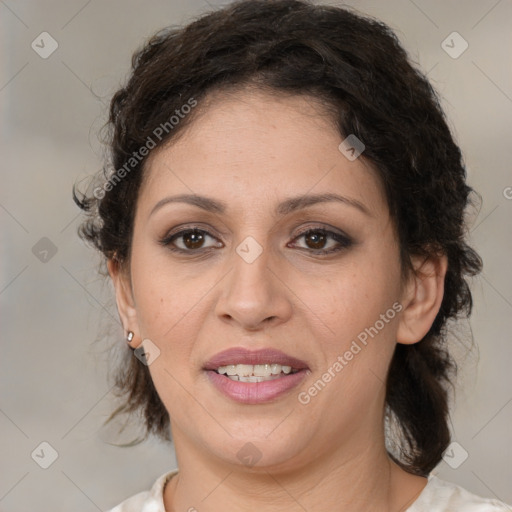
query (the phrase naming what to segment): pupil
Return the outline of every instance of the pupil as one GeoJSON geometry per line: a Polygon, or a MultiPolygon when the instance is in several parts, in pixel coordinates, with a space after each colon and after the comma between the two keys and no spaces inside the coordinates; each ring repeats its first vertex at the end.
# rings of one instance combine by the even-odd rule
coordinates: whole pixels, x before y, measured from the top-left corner
{"type": "Polygon", "coordinates": [[[325,235],[322,233],[317,233],[315,234],[310,234],[306,237],[308,241],[309,241],[313,240],[313,244],[315,249],[321,249],[323,246],[325,242],[325,235]]]}
{"type": "Polygon", "coordinates": [[[200,233],[195,231],[189,233],[184,236],[184,240],[185,244],[188,248],[195,248],[200,247],[202,242],[203,242],[203,235],[200,233]]]}

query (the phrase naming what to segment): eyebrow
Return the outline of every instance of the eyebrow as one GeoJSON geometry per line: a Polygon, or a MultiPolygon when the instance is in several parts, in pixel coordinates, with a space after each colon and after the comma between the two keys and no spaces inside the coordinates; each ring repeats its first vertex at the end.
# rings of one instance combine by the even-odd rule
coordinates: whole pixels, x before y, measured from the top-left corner
{"type": "MultiPolygon", "coordinates": [[[[372,216],[368,208],[357,200],[332,193],[325,193],[321,194],[312,194],[287,198],[276,206],[276,214],[283,216],[293,212],[319,203],[330,202],[339,202],[357,209],[369,216],[372,216]]],[[[186,203],[195,206],[212,213],[221,214],[225,213],[227,209],[226,203],[216,200],[212,198],[195,194],[182,194],[180,195],[166,197],[157,202],[151,211],[150,216],[167,204],[172,203],[186,203]]]]}

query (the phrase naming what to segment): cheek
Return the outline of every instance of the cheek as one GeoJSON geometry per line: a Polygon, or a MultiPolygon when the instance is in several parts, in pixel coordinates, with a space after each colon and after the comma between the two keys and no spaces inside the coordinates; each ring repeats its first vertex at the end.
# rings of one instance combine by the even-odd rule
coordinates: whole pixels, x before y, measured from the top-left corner
{"type": "Polygon", "coordinates": [[[378,251],[364,252],[368,257],[357,258],[342,272],[326,280],[323,289],[316,289],[308,298],[317,309],[315,313],[323,320],[329,329],[324,329],[325,335],[320,338],[325,356],[323,365],[337,376],[332,390],[351,389],[362,401],[361,392],[368,387],[369,398],[385,380],[388,368],[396,343],[396,335],[399,314],[402,307],[400,303],[400,266],[392,251],[386,260],[378,251]],[[375,389],[368,384],[374,383],[375,389]]]}
{"type": "Polygon", "coordinates": [[[223,275],[205,266],[172,262],[170,257],[162,252],[140,247],[138,251],[134,251],[132,262],[132,280],[136,299],[137,317],[142,336],[151,340],[159,349],[159,356],[149,367],[152,379],[157,390],[168,410],[187,410],[191,397],[189,393],[193,388],[194,379],[201,373],[195,365],[198,340],[209,339],[204,330],[205,322],[214,307],[210,294],[223,275]]]}
{"type": "Polygon", "coordinates": [[[132,255],[132,280],[138,319],[142,334],[149,338],[153,337],[158,340],[167,340],[176,331],[190,324],[190,320],[196,313],[196,308],[200,304],[206,293],[216,283],[212,272],[204,272],[195,265],[184,263],[173,263],[166,251],[146,239],[141,239],[137,245],[134,239],[134,249],[132,255]]]}
{"type": "MultiPolygon", "coordinates": [[[[303,275],[300,289],[304,290],[304,302],[313,305],[311,308],[317,317],[323,320],[328,330],[333,336],[350,334],[354,336],[366,328],[371,326],[399,299],[400,287],[400,281],[399,268],[397,262],[392,260],[384,261],[375,256],[355,258],[341,269],[326,276],[321,285],[311,286],[310,277],[303,275]]],[[[392,310],[392,320],[396,316],[392,310]]],[[[395,322],[391,321],[387,325],[395,322]]]]}

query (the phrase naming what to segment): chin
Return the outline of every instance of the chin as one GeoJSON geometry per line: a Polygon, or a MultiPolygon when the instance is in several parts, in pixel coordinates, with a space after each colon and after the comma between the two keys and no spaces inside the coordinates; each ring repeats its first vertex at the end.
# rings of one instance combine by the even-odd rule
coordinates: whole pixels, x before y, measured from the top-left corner
{"type": "Polygon", "coordinates": [[[210,438],[207,442],[210,446],[212,454],[230,465],[234,465],[252,472],[285,470],[300,465],[300,459],[311,444],[311,440],[307,435],[303,428],[295,430],[286,429],[277,422],[265,421],[256,427],[248,425],[244,422],[238,422],[237,426],[238,432],[230,431],[232,437],[226,434],[217,443],[215,439],[210,438]]]}

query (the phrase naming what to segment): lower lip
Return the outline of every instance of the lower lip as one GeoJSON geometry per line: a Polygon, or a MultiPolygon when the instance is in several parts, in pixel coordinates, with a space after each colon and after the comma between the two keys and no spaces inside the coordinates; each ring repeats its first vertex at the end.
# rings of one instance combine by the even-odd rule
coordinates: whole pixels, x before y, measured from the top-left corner
{"type": "Polygon", "coordinates": [[[271,401],[276,399],[295,387],[306,377],[307,370],[303,369],[295,373],[284,375],[277,379],[255,383],[235,381],[214,371],[208,371],[206,372],[210,380],[218,390],[228,397],[237,402],[247,404],[259,404],[271,401]]]}

